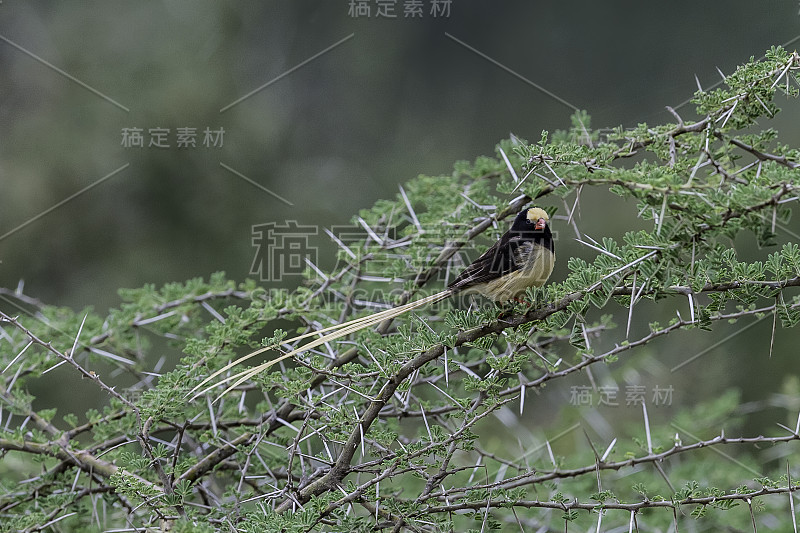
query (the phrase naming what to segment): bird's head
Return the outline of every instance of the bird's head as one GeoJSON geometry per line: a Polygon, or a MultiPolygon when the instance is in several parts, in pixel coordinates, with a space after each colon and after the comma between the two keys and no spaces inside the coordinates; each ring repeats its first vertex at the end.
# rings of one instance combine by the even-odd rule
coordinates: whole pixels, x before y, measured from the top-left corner
{"type": "Polygon", "coordinates": [[[527,209],[523,209],[517,216],[512,226],[511,231],[520,232],[544,231],[549,222],[549,216],[543,209],[536,207],[527,209]]]}
{"type": "Polygon", "coordinates": [[[534,224],[534,229],[538,231],[544,230],[546,226],[549,221],[549,217],[543,209],[536,207],[526,210],[526,221],[530,224],[534,224]]]}

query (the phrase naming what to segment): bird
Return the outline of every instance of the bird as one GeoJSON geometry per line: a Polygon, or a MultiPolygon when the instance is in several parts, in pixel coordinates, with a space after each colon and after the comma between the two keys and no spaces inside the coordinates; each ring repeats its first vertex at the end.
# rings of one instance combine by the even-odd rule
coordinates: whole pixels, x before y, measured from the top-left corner
{"type": "Polygon", "coordinates": [[[443,291],[387,310],[291,338],[281,343],[291,343],[317,335],[325,335],[262,364],[229,377],[202,390],[203,386],[227,370],[265,351],[275,348],[271,345],[252,352],[230,363],[207,377],[189,392],[195,398],[226,382],[234,381],[219,397],[223,396],[245,381],[281,361],[312,349],[323,344],[399,316],[414,310],[443,300],[456,294],[479,294],[501,304],[520,297],[530,287],[541,287],[547,282],[553,270],[555,262],[554,244],[547,211],[538,207],[523,208],[517,215],[510,228],[485,252],[465,268],[443,291]]]}
{"type": "Polygon", "coordinates": [[[498,302],[504,302],[523,294],[529,286],[540,287],[544,285],[552,272],[555,261],[553,236],[548,224],[550,218],[543,209],[536,207],[520,211],[509,230],[483,254],[464,269],[458,277],[448,285],[447,296],[460,292],[467,293],[476,293],[498,302]]]}

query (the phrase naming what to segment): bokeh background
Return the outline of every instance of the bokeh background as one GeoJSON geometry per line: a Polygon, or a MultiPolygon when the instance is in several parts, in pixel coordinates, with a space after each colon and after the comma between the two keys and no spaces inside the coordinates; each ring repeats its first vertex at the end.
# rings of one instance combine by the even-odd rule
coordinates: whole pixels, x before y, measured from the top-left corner
{"type": "MultiPolygon", "coordinates": [[[[587,109],[594,127],[673,121],[664,106],[674,106],[687,120],[695,116],[688,100],[700,85],[708,88],[751,56],[760,57],[771,45],[800,43],[798,2],[486,2],[455,0],[434,17],[430,0],[422,2],[422,16],[406,17],[404,0],[395,3],[396,18],[378,17],[379,3],[370,0],[370,16],[353,16],[351,0],[291,0],[259,2],[171,1],[87,3],[3,0],[0,13],[0,286],[14,289],[23,280],[25,293],[47,303],[79,309],[91,306],[100,314],[119,304],[118,288],[185,280],[223,270],[233,279],[248,278],[255,251],[251,242],[253,225],[291,220],[323,228],[348,223],[357,210],[397,194],[399,185],[419,174],[449,174],[455,161],[493,154],[496,143],[512,134],[535,142],[543,130],[567,129],[574,109],[587,109]],[[124,147],[124,128],[143,128],[145,147],[124,147]],[[195,148],[177,147],[177,128],[197,128],[195,148]],[[168,148],[148,147],[152,128],[169,128],[168,148]],[[225,132],[218,146],[203,145],[204,129],[225,132]]],[[[796,335],[779,330],[772,359],[767,354],[771,322],[767,320],[729,342],[718,343],[742,324],[713,338],[696,331],[655,346],[643,366],[620,377],[620,399],[624,405],[625,382],[676,387],[675,401],[685,405],[736,386],[757,416],[750,419],[753,431],[785,421],[768,398],[791,395],[796,335]],[[678,376],[667,371],[684,358],[707,349],[701,366],[678,376]]],[[[606,195],[583,197],[577,223],[594,237],[619,236],[635,224],[635,210],[606,195]]],[[[784,111],[767,126],[780,130],[782,143],[800,146],[800,108],[787,100],[784,111]]],[[[57,397],[71,382],[65,367],[39,390],[57,397]]],[[[594,254],[561,234],[559,257],[594,254]]],[[[320,267],[333,268],[335,245],[319,237],[320,267]]],[[[73,401],[89,405],[103,399],[89,392],[73,401]]],[[[660,309],[641,305],[642,325],[660,309]]],[[[563,279],[567,261],[561,261],[552,279],[563,279]]],[[[795,221],[787,230],[800,233],[795,221]]],[[[784,231],[782,241],[796,240],[784,231]]],[[[572,383],[587,384],[585,375],[572,383]]]]}

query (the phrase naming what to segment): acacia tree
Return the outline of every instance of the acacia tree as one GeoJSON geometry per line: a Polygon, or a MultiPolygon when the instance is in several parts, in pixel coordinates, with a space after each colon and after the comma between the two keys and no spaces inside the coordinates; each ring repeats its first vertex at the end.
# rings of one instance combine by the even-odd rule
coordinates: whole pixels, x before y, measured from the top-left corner
{"type": "Polygon", "coordinates": [[[800,247],[789,241],[780,246],[776,228],[788,222],[797,194],[800,151],[778,143],[776,131],[753,127],[777,114],[776,95],[797,96],[798,55],[775,47],[725,78],[725,88],[695,93],[697,118],[689,121],[673,110],[674,123],[595,132],[584,112],[574,116],[571,130],[543,135],[534,145],[515,138],[500,142],[495,156],[457,164],[451,176],[420,177],[407,183],[395,200],[382,201],[353,220],[366,231],[359,241],[340,242],[339,263],[328,271],[311,264],[304,285],[290,292],[266,290],[252,281],[237,283],[217,274],[208,279],[121,291],[122,305],[105,316],[49,306],[15,290],[3,290],[2,326],[0,399],[6,424],[0,438],[0,531],[82,530],[267,531],[452,531],[493,529],[599,531],[710,531],[767,528],[788,531],[795,525],[796,466],[784,460],[758,465],[755,446],[775,446],[781,457],[797,453],[800,428],[780,424],[770,436],[731,434],[740,427],[731,419],[715,437],[694,437],[735,413],[738,397],[728,392],[709,404],[680,406],[670,424],[652,423],[643,402],[637,424],[621,423],[607,440],[588,424],[552,417],[545,429],[550,436],[574,430],[578,441],[565,454],[543,437],[508,445],[497,424],[525,426],[527,416],[564,411],[543,389],[586,374],[635,369],[652,344],[667,353],[685,330],[700,330],[714,343],[720,324],[754,316],[771,318],[774,327],[793,328],[800,320],[800,247]],[[185,392],[244,352],[264,345],[287,351],[285,327],[307,332],[409,301],[441,288],[470,247],[481,249],[502,233],[509,218],[532,201],[549,209],[559,236],[557,255],[572,231],[590,254],[589,260],[560,254],[555,276],[545,288],[529,290],[523,302],[501,305],[454,299],[283,362],[218,399],[213,392],[190,401],[185,392]],[[86,414],[71,412],[69,404],[35,407],[28,386],[59,364],[89,380],[106,394],[107,404],[86,414]],[[602,228],[607,221],[578,218],[581,201],[597,192],[619,195],[629,209],[613,215],[635,221],[643,229],[591,242],[580,227],[602,228]],[[163,338],[185,354],[170,372],[152,371],[153,355],[164,349],[163,338]],[[752,231],[760,246],[758,259],[740,260],[734,238],[752,231]],[[729,459],[764,474],[754,477],[730,466],[729,459]],[[123,391],[123,373],[136,383],[123,391]]]}

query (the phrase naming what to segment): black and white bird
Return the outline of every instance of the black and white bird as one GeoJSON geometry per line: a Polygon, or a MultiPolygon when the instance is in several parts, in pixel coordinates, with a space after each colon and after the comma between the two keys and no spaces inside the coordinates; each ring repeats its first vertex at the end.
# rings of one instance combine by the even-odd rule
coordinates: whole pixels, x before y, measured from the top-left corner
{"type": "MultiPolygon", "coordinates": [[[[505,302],[523,295],[528,287],[539,287],[545,284],[553,270],[555,259],[553,238],[549,225],[549,216],[542,208],[534,207],[522,210],[516,217],[509,230],[484,253],[464,269],[458,277],[443,291],[400,306],[292,338],[282,342],[290,343],[320,334],[324,335],[274,359],[225,379],[196,393],[195,398],[220,384],[234,381],[223,393],[221,397],[245,381],[283,360],[337,339],[430,304],[438,302],[458,293],[476,293],[498,302],[505,302]]],[[[195,393],[216,377],[233,367],[276,346],[270,346],[255,351],[232,362],[206,378],[189,393],[195,393]]]]}
{"type": "Polygon", "coordinates": [[[523,294],[528,287],[539,287],[545,284],[553,269],[555,260],[554,245],[547,212],[539,208],[531,208],[520,211],[509,230],[492,246],[461,273],[442,294],[450,295],[459,292],[475,292],[498,302],[503,302],[523,294]]]}

